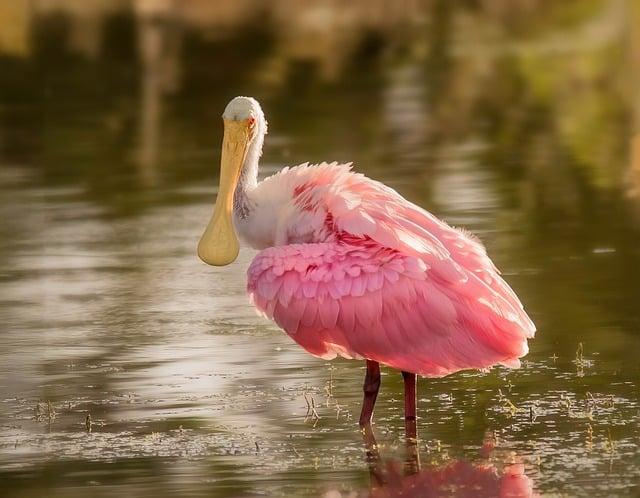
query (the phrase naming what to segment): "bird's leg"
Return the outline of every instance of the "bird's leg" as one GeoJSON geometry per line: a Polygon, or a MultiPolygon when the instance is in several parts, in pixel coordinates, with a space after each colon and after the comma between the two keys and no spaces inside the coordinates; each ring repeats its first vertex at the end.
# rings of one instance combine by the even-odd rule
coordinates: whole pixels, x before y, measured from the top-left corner
{"type": "Polygon", "coordinates": [[[406,427],[406,449],[405,472],[406,475],[412,475],[418,473],[420,470],[421,466],[415,419],[405,421],[406,427]]]}
{"type": "Polygon", "coordinates": [[[407,475],[416,474],[420,469],[420,461],[418,447],[417,432],[416,409],[416,400],[417,396],[416,389],[416,374],[403,371],[402,373],[404,381],[405,391],[405,420],[406,442],[407,457],[405,465],[405,471],[407,475]]]}
{"type": "Polygon", "coordinates": [[[365,426],[371,422],[376,399],[379,391],[381,380],[379,363],[371,360],[366,360],[366,364],[367,368],[363,388],[364,396],[361,414],[359,422],[360,426],[365,426]]]}
{"type": "Polygon", "coordinates": [[[405,395],[405,420],[407,421],[416,420],[416,375],[417,374],[403,371],[402,373],[404,381],[405,395]]]}

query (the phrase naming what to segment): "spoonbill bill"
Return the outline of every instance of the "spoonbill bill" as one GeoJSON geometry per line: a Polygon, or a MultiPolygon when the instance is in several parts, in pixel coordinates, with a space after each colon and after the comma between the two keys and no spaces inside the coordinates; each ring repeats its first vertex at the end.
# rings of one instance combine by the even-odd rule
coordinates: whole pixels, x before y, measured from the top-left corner
{"type": "Polygon", "coordinates": [[[370,424],[380,384],[380,363],[403,372],[406,421],[416,419],[416,376],[439,377],[464,369],[483,369],[499,364],[517,369],[520,358],[528,352],[527,339],[534,336],[535,328],[512,289],[503,280],[478,239],[464,231],[452,227],[383,184],[352,171],[351,164],[325,163],[287,167],[258,183],[258,167],[268,123],[259,104],[254,98],[240,96],[231,100],[222,114],[224,126],[218,194],[213,214],[198,245],[198,256],[208,265],[223,266],[234,262],[239,252],[238,234],[248,245],[259,251],[248,268],[248,294],[259,311],[277,323],[291,338],[310,353],[325,360],[340,357],[367,361],[360,425],[370,424]]]}

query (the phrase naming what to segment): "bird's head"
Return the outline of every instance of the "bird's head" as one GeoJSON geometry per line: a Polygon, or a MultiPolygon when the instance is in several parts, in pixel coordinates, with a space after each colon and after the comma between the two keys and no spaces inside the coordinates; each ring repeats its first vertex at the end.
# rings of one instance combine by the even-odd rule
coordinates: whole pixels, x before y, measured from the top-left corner
{"type": "Polygon", "coordinates": [[[234,193],[243,170],[249,162],[254,162],[257,166],[257,160],[261,150],[262,140],[266,130],[266,121],[259,103],[253,98],[240,96],[230,100],[223,113],[224,132],[221,155],[220,176],[218,194],[212,217],[203,234],[198,245],[198,255],[202,261],[210,265],[223,266],[230,264],[238,257],[239,243],[233,224],[232,215],[234,193]],[[256,156],[250,161],[246,158],[252,155],[256,156]]]}

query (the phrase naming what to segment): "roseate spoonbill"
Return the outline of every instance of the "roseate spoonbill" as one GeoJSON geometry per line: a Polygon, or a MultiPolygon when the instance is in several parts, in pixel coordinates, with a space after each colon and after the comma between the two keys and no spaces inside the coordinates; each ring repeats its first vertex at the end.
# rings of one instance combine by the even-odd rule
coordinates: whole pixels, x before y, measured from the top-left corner
{"type": "Polygon", "coordinates": [[[198,255],[205,263],[222,267],[236,260],[240,247],[236,232],[253,248],[260,250],[248,269],[248,292],[257,309],[278,324],[297,343],[314,355],[328,360],[337,356],[367,360],[360,424],[370,423],[380,384],[380,363],[402,371],[405,388],[405,419],[416,420],[416,374],[436,378],[464,369],[482,369],[498,364],[517,368],[536,329],[512,289],[506,284],[476,237],[450,226],[381,183],[351,171],[351,164],[326,163],[288,167],[258,183],[256,175],[268,124],[256,99],[238,96],[231,100],[222,114],[224,125],[218,196],[211,219],[198,245],[198,255]]]}

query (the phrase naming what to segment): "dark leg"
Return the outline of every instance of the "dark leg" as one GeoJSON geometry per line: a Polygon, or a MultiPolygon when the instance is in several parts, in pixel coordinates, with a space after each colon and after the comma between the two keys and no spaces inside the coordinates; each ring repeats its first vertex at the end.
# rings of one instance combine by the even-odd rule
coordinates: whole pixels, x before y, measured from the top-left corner
{"type": "Polygon", "coordinates": [[[416,420],[416,374],[403,371],[402,373],[404,381],[405,393],[405,420],[416,420]]]}
{"type": "Polygon", "coordinates": [[[407,456],[405,467],[405,471],[407,475],[416,474],[420,469],[420,461],[418,449],[416,411],[416,401],[417,397],[416,388],[416,374],[402,371],[404,381],[405,391],[405,426],[406,434],[407,456]]]}
{"type": "Polygon", "coordinates": [[[415,419],[413,420],[406,420],[406,450],[405,473],[407,475],[412,475],[418,473],[421,467],[415,419]]]}
{"type": "Polygon", "coordinates": [[[371,423],[376,399],[377,397],[380,386],[380,370],[378,361],[366,360],[367,371],[366,372],[363,388],[364,396],[361,415],[359,422],[360,426],[364,426],[371,423]]]}

